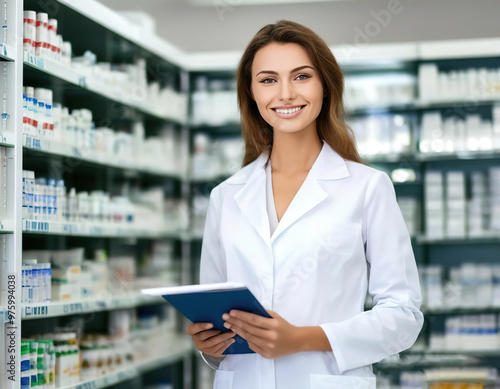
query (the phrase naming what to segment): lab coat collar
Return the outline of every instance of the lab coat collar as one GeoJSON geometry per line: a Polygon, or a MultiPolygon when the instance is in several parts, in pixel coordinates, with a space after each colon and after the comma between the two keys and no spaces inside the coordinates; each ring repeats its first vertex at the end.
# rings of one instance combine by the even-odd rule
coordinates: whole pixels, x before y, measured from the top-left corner
{"type": "Polygon", "coordinates": [[[268,245],[272,244],[281,233],[301,217],[328,197],[327,192],[319,185],[318,180],[333,180],[345,178],[350,176],[345,160],[322,139],[323,146],[307,177],[287,209],[279,223],[272,237],[270,237],[270,228],[266,205],[266,177],[265,166],[270,154],[270,145],[256,159],[226,181],[227,184],[245,184],[233,197],[245,216],[268,245]]]}

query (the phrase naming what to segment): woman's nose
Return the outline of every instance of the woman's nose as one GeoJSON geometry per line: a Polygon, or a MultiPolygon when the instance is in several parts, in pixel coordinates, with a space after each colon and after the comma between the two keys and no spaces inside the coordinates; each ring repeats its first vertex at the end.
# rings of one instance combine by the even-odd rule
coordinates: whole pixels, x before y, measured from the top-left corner
{"type": "Polygon", "coordinates": [[[281,83],[280,96],[281,100],[290,100],[294,98],[295,93],[293,85],[291,82],[283,82],[281,83]]]}

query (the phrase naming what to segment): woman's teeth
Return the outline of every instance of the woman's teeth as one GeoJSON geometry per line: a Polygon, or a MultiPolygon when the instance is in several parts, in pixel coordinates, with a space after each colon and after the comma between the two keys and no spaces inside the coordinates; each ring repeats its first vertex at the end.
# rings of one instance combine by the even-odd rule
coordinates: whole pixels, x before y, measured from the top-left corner
{"type": "Polygon", "coordinates": [[[284,114],[288,114],[296,112],[302,109],[304,107],[296,107],[298,108],[288,109],[276,109],[275,108],[276,112],[284,114]]]}

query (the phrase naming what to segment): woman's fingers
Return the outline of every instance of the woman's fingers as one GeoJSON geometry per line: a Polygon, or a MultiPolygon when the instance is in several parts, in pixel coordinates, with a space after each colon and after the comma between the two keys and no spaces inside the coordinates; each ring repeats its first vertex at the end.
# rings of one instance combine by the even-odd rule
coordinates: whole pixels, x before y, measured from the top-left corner
{"type": "Polygon", "coordinates": [[[208,350],[208,353],[210,353],[218,350],[223,344],[227,344],[227,341],[236,335],[233,331],[229,331],[223,333],[219,335],[213,336],[206,340],[202,341],[197,344],[198,349],[203,351],[208,350]]]}
{"type": "Polygon", "coordinates": [[[215,336],[221,333],[221,331],[217,330],[206,330],[201,332],[200,332],[192,336],[195,341],[203,341],[215,336]]]}
{"type": "Polygon", "coordinates": [[[224,341],[220,344],[219,345],[214,347],[214,351],[210,352],[204,352],[209,355],[218,357],[222,356],[222,354],[233,342],[234,344],[234,339],[232,338],[224,341]]]}
{"type": "Polygon", "coordinates": [[[192,336],[202,331],[207,330],[213,327],[213,323],[203,322],[196,322],[198,323],[193,323],[186,328],[186,332],[187,334],[192,336]]]}
{"type": "Polygon", "coordinates": [[[224,342],[230,339],[236,335],[233,331],[228,331],[221,334],[212,337],[200,342],[202,347],[208,348],[219,347],[219,343],[224,342]]]}

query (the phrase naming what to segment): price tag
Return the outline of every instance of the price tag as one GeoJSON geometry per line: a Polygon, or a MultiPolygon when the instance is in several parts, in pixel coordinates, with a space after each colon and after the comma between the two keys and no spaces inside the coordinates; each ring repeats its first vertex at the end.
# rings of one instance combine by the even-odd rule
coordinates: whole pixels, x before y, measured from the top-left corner
{"type": "Polygon", "coordinates": [[[71,234],[78,234],[79,232],[79,225],[75,223],[70,225],[71,229],[71,234]]]}
{"type": "Polygon", "coordinates": [[[97,389],[97,386],[95,381],[91,381],[93,382],[89,382],[81,384],[76,386],[76,389],[97,389]]]}

